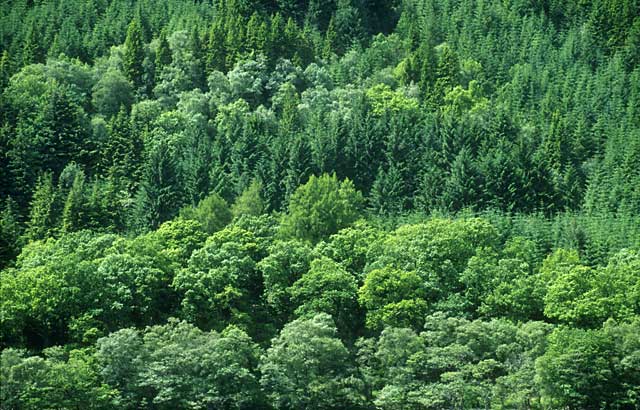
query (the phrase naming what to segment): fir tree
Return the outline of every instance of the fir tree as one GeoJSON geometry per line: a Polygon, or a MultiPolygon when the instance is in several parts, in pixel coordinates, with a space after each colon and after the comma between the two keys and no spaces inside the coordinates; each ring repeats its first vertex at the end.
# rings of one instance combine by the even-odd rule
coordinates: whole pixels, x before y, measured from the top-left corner
{"type": "Polygon", "coordinates": [[[381,215],[396,214],[405,210],[405,201],[407,197],[405,190],[405,183],[400,172],[395,166],[391,166],[387,171],[380,167],[377,177],[372,186],[370,194],[369,205],[371,210],[381,215]]]}
{"type": "Polygon", "coordinates": [[[14,260],[18,253],[20,246],[19,241],[21,233],[17,204],[9,196],[4,203],[4,207],[0,215],[0,270],[4,268],[14,260]]]}
{"type": "Polygon", "coordinates": [[[38,180],[31,203],[28,224],[24,235],[26,241],[30,241],[44,239],[51,236],[55,233],[57,225],[56,211],[57,201],[57,196],[54,187],[51,172],[41,176],[38,180]]]}
{"type": "MultiPolygon", "coordinates": [[[[11,62],[8,51],[4,50],[0,59],[0,90],[3,90],[8,83],[10,77],[12,73],[11,62]]],[[[0,116],[2,110],[0,108],[0,116]]]]}
{"type": "Polygon", "coordinates": [[[137,90],[143,85],[144,68],[143,65],[145,54],[143,36],[140,25],[140,23],[137,19],[133,19],[129,25],[127,32],[126,39],[124,44],[125,50],[123,58],[123,64],[124,72],[127,77],[134,85],[137,90]]]}
{"type": "Polygon", "coordinates": [[[267,52],[267,56],[272,64],[280,57],[284,55],[285,50],[283,49],[283,45],[282,40],[284,36],[285,23],[280,13],[276,13],[271,19],[269,39],[267,52]]]}
{"type": "Polygon", "coordinates": [[[141,185],[136,200],[136,218],[138,226],[141,230],[155,229],[162,223],[174,217],[184,202],[184,198],[182,194],[178,168],[175,156],[167,142],[161,139],[151,150],[143,171],[141,185]]]}
{"type": "Polygon", "coordinates": [[[128,181],[127,185],[131,185],[139,176],[139,171],[142,154],[142,142],[137,132],[133,132],[128,116],[124,107],[121,107],[119,113],[110,121],[108,129],[109,134],[108,139],[102,149],[101,168],[107,171],[110,176],[120,181],[128,181]]]}
{"type": "Polygon", "coordinates": [[[324,43],[322,51],[322,57],[328,61],[336,51],[337,41],[337,35],[335,27],[335,19],[332,17],[329,22],[328,27],[325,34],[324,43]]]}
{"type": "Polygon", "coordinates": [[[207,74],[209,74],[213,71],[217,71],[226,72],[225,59],[227,52],[225,45],[225,32],[223,24],[221,20],[217,19],[213,24],[210,30],[208,39],[205,65],[207,74]]]}
{"type": "Polygon", "coordinates": [[[37,26],[35,22],[32,21],[25,37],[22,49],[22,64],[23,66],[35,63],[40,63],[44,61],[45,55],[42,42],[41,31],[37,26]]]}
{"type": "Polygon", "coordinates": [[[62,232],[64,233],[76,231],[85,227],[86,214],[85,199],[85,178],[83,170],[79,170],[75,175],[72,185],[68,192],[62,214],[62,232]]]}
{"type": "Polygon", "coordinates": [[[171,64],[172,60],[172,54],[167,40],[166,31],[162,30],[158,40],[158,47],[156,51],[155,64],[156,71],[156,75],[160,75],[159,74],[163,68],[171,64]]]}

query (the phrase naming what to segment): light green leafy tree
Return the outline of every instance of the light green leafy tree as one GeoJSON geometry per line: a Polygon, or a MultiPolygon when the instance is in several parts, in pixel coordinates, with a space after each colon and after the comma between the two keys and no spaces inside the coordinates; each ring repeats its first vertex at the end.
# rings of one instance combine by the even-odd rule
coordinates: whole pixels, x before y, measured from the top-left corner
{"type": "Polygon", "coordinates": [[[311,262],[309,271],[305,273],[292,285],[291,292],[292,300],[297,307],[295,313],[301,316],[308,316],[323,312],[332,315],[338,328],[342,331],[352,332],[358,330],[357,285],[355,278],[336,262],[326,257],[322,257],[311,262]]]}
{"type": "Polygon", "coordinates": [[[414,272],[407,272],[388,267],[376,269],[368,273],[363,285],[359,291],[359,302],[366,310],[366,326],[373,330],[382,330],[385,326],[414,328],[418,330],[422,328],[422,321],[428,310],[428,306],[425,299],[427,295],[422,279],[414,272]]]}
{"type": "Polygon", "coordinates": [[[299,187],[290,198],[288,214],[282,220],[281,233],[285,236],[294,237],[315,243],[335,233],[353,223],[359,216],[363,201],[361,193],[356,190],[350,180],[339,181],[335,174],[330,176],[326,174],[319,177],[312,176],[306,184],[299,187]]]}
{"type": "Polygon", "coordinates": [[[364,400],[360,391],[360,382],[353,375],[353,370],[350,365],[349,352],[339,338],[333,321],[327,313],[320,313],[311,318],[300,318],[286,325],[278,337],[274,339],[271,346],[262,357],[259,369],[261,373],[260,383],[267,396],[269,403],[276,409],[299,409],[303,408],[326,409],[334,409],[357,408],[364,400]]]}
{"type": "Polygon", "coordinates": [[[255,373],[258,362],[259,349],[247,334],[235,327],[228,327],[222,332],[204,332],[190,324],[172,319],[166,325],[150,327],[143,332],[132,329],[123,329],[99,340],[97,344],[97,357],[102,366],[102,375],[107,383],[120,391],[122,399],[120,408],[132,409],[150,406],[159,409],[191,408],[247,409],[261,406],[260,393],[255,373]]]}
{"type": "Polygon", "coordinates": [[[227,202],[216,193],[212,193],[204,199],[199,202],[197,206],[183,208],[180,212],[180,216],[185,219],[198,221],[207,233],[211,234],[224,228],[232,219],[232,215],[227,202]]]}

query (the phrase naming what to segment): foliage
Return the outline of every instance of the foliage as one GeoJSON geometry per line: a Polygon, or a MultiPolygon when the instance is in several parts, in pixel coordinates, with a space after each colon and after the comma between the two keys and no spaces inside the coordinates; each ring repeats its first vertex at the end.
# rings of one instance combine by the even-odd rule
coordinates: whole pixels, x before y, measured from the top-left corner
{"type": "Polygon", "coordinates": [[[351,375],[348,363],[348,351],[337,336],[335,325],[328,314],[318,314],[308,319],[301,318],[287,324],[265,354],[260,367],[262,375],[260,381],[272,406],[277,409],[293,409],[307,407],[322,409],[334,409],[357,406],[362,397],[359,393],[357,380],[351,375]]]}
{"type": "Polygon", "coordinates": [[[640,4],[637,0],[545,1],[397,0],[166,0],[19,0],[0,3],[0,408],[249,409],[637,409],[639,405],[640,225],[640,4]]]}
{"type": "Polygon", "coordinates": [[[227,203],[217,194],[213,193],[198,203],[197,207],[189,207],[181,209],[180,216],[184,219],[198,221],[201,225],[206,233],[211,234],[222,229],[231,221],[232,215],[227,203]]]}
{"type": "Polygon", "coordinates": [[[258,348],[245,333],[234,327],[227,328],[222,333],[204,332],[185,322],[171,320],[166,325],[150,327],[143,332],[132,329],[123,329],[99,340],[96,357],[103,367],[102,374],[108,385],[121,389],[122,395],[119,405],[123,408],[137,408],[150,405],[160,409],[194,406],[212,406],[223,409],[236,409],[249,408],[260,403],[260,395],[254,371],[257,365],[258,348]]]}
{"type": "Polygon", "coordinates": [[[358,218],[362,202],[362,196],[354,187],[352,181],[346,180],[339,182],[335,174],[331,176],[325,175],[318,177],[312,176],[307,183],[296,190],[290,200],[288,213],[282,221],[282,234],[316,243],[320,240],[327,237],[352,223],[358,218]]]}

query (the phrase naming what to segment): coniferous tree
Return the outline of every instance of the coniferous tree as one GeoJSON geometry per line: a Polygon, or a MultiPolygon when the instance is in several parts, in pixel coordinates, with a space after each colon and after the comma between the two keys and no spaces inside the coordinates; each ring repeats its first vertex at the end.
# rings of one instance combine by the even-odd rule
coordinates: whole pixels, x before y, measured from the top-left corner
{"type": "Polygon", "coordinates": [[[336,36],[336,45],[335,52],[340,55],[349,49],[354,43],[358,43],[363,39],[364,35],[362,28],[362,22],[360,10],[354,5],[352,0],[337,0],[336,11],[334,17],[334,21],[336,36]]]}
{"type": "Polygon", "coordinates": [[[40,63],[44,61],[45,53],[43,49],[43,40],[41,36],[41,30],[37,27],[35,22],[32,21],[29,26],[24,42],[22,50],[22,66],[35,63],[40,63]]]}
{"type": "Polygon", "coordinates": [[[280,13],[276,13],[271,19],[268,47],[267,56],[272,64],[274,64],[278,58],[283,56],[285,52],[284,47],[282,40],[284,37],[285,21],[280,13]]]}
{"type": "Polygon", "coordinates": [[[225,58],[226,54],[224,25],[221,19],[216,19],[216,20],[211,27],[208,37],[206,59],[206,70],[207,74],[211,74],[211,72],[216,71],[227,72],[226,67],[225,58]]]}
{"type": "Polygon", "coordinates": [[[139,89],[143,84],[144,69],[143,64],[145,57],[144,42],[139,20],[133,19],[129,25],[124,46],[125,49],[123,59],[123,64],[124,72],[127,77],[133,84],[136,89],[139,89]]]}
{"type": "Polygon", "coordinates": [[[47,173],[39,177],[31,202],[28,221],[25,233],[25,240],[30,241],[44,239],[51,236],[56,232],[57,224],[57,196],[54,187],[51,174],[47,173]]]}
{"type": "Polygon", "coordinates": [[[407,196],[405,192],[405,184],[399,171],[395,166],[392,166],[386,171],[381,167],[371,189],[369,196],[369,206],[371,210],[379,214],[396,214],[405,210],[405,203],[407,196]]]}
{"type": "Polygon", "coordinates": [[[20,242],[21,229],[18,212],[17,204],[9,197],[5,201],[1,214],[0,212],[0,270],[11,264],[17,255],[20,248],[20,242]]]}
{"type": "Polygon", "coordinates": [[[148,158],[145,162],[139,191],[136,198],[136,218],[140,230],[155,229],[162,223],[174,217],[184,202],[178,168],[174,153],[168,143],[161,138],[150,150],[148,158]]]}
{"type": "Polygon", "coordinates": [[[331,58],[332,54],[337,52],[337,35],[335,25],[335,18],[332,17],[329,22],[328,27],[325,33],[324,43],[322,49],[322,57],[328,60],[331,58]]]}
{"type": "Polygon", "coordinates": [[[268,40],[268,32],[266,23],[259,13],[254,12],[249,19],[247,23],[246,34],[246,44],[248,53],[260,54],[265,52],[265,48],[268,40]]]}
{"type": "Polygon", "coordinates": [[[66,198],[62,212],[61,232],[66,233],[76,231],[85,227],[87,217],[85,214],[86,210],[85,199],[85,176],[83,171],[79,170],[75,175],[73,181],[66,198]]]}
{"type": "Polygon", "coordinates": [[[204,50],[200,36],[200,32],[197,26],[194,26],[190,32],[189,43],[189,47],[191,51],[191,57],[193,58],[192,75],[192,87],[204,90],[206,81],[205,76],[205,65],[203,60],[205,56],[204,50]]]}
{"type": "Polygon", "coordinates": [[[102,169],[106,170],[110,176],[130,186],[136,181],[139,175],[140,164],[142,156],[142,142],[137,132],[132,130],[129,118],[124,107],[121,107],[120,111],[110,122],[108,128],[108,138],[102,150],[103,154],[102,159],[102,169]]]}
{"type": "Polygon", "coordinates": [[[3,90],[8,83],[10,77],[12,73],[11,67],[11,63],[8,51],[4,50],[0,59],[0,90],[3,90]]]}
{"type": "Polygon", "coordinates": [[[172,60],[172,55],[167,38],[166,32],[163,30],[160,34],[158,41],[158,47],[156,51],[155,63],[156,73],[157,75],[161,72],[163,68],[171,64],[172,60]]]}

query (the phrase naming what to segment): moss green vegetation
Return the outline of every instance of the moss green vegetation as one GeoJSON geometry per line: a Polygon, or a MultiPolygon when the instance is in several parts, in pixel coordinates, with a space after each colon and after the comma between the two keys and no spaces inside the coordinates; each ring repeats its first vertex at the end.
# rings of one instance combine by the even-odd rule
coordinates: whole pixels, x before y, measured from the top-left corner
{"type": "Polygon", "coordinates": [[[639,0],[543,1],[407,0],[166,0],[13,0],[0,5],[0,409],[289,409],[517,409],[634,410],[640,407],[640,6],[639,0]]]}

